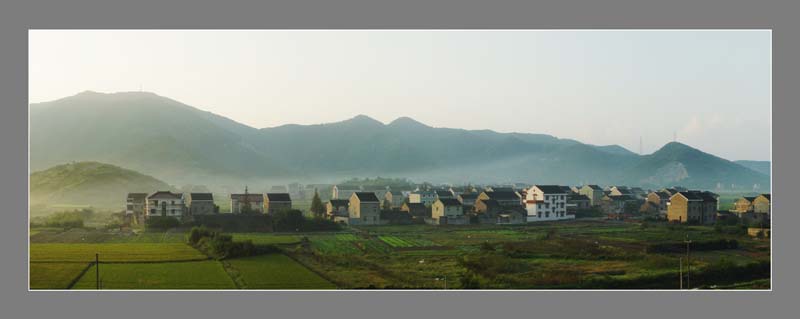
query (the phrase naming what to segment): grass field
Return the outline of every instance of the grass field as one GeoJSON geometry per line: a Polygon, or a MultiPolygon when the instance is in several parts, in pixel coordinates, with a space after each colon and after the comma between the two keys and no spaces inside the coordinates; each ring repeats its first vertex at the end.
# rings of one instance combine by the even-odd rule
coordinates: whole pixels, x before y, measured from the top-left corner
{"type": "Polygon", "coordinates": [[[101,262],[142,262],[204,260],[208,257],[195,249],[185,244],[137,244],[133,243],[121,244],[30,244],[30,262],[73,262],[80,263],[93,262],[98,252],[101,262]]]}
{"type": "Polygon", "coordinates": [[[239,273],[245,284],[247,289],[336,289],[334,285],[283,254],[271,254],[244,258],[233,259],[228,261],[235,270],[239,273]]]}
{"type": "Polygon", "coordinates": [[[88,267],[89,263],[42,263],[32,262],[30,265],[30,289],[67,289],[69,284],[74,280],[78,278],[82,271],[88,267]]]}
{"type": "MultiPolygon", "coordinates": [[[[101,289],[236,289],[235,285],[218,261],[198,261],[194,262],[139,263],[119,264],[100,264],[101,289]]],[[[95,266],[92,266],[72,289],[96,289],[95,266]]]]}

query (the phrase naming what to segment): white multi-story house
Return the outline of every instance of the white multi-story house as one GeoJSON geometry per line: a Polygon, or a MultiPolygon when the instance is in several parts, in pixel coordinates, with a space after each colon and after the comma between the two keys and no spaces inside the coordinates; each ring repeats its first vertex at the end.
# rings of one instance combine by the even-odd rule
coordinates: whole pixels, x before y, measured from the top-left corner
{"type": "Polygon", "coordinates": [[[186,212],[186,208],[183,193],[174,193],[167,191],[158,191],[148,196],[146,204],[147,217],[154,217],[158,216],[163,217],[170,217],[179,218],[183,217],[186,212]]]}
{"type": "Polygon", "coordinates": [[[562,187],[555,185],[534,185],[528,189],[526,194],[525,205],[527,212],[527,221],[529,222],[574,219],[574,215],[567,215],[567,193],[562,187]]]}

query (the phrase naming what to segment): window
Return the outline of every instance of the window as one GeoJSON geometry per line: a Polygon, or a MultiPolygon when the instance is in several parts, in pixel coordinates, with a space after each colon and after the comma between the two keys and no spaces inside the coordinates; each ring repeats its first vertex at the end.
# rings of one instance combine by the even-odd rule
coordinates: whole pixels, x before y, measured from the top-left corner
{"type": "Polygon", "coordinates": [[[158,200],[153,200],[153,205],[157,206],[158,204],[158,200]]]}

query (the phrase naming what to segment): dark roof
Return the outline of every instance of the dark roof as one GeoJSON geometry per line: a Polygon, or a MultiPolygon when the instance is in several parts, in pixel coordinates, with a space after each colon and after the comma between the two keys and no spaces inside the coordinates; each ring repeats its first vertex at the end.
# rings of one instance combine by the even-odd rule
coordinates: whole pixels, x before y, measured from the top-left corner
{"type": "Polygon", "coordinates": [[[563,186],[553,185],[535,185],[536,188],[540,189],[543,193],[548,194],[559,194],[568,193],[561,187],[563,186]]]}
{"type": "Polygon", "coordinates": [[[603,189],[599,186],[594,184],[588,184],[590,185],[585,185],[585,187],[588,187],[594,190],[601,190],[603,189]]]}
{"type": "Polygon", "coordinates": [[[451,198],[439,198],[438,201],[443,203],[442,204],[445,206],[461,206],[462,204],[457,199],[451,198]]]}
{"type": "Polygon", "coordinates": [[[490,199],[497,200],[518,200],[519,198],[515,192],[511,191],[493,191],[491,192],[487,191],[486,193],[489,197],[490,199]]]}
{"type": "Polygon", "coordinates": [[[590,201],[590,199],[588,196],[580,194],[572,194],[567,196],[567,200],[569,201],[580,200],[590,201]]]}
{"type": "Polygon", "coordinates": [[[349,204],[349,200],[339,199],[332,199],[329,201],[332,206],[337,207],[344,206],[348,206],[349,204]]]}
{"type": "Polygon", "coordinates": [[[757,197],[741,197],[744,199],[750,202],[751,202],[757,197]]]}
{"type": "Polygon", "coordinates": [[[269,201],[274,202],[291,202],[290,194],[286,193],[267,193],[265,198],[269,201]]]}
{"type": "Polygon", "coordinates": [[[379,200],[375,194],[374,192],[356,192],[354,193],[361,202],[379,202],[379,200]]]}
{"type": "Polygon", "coordinates": [[[147,193],[128,193],[127,198],[137,199],[139,200],[144,199],[147,197],[147,193]]]}
{"type": "MultiPolygon", "coordinates": [[[[699,192],[683,191],[678,193],[686,198],[691,201],[701,201],[705,198],[703,198],[701,193],[699,192]]],[[[674,195],[672,196],[678,196],[676,195],[678,194],[674,195]]]]}
{"type": "Polygon", "coordinates": [[[190,200],[193,201],[198,200],[202,200],[213,201],[213,197],[212,193],[190,193],[190,200]]]}
{"type": "Polygon", "coordinates": [[[512,192],[514,191],[513,187],[508,187],[502,186],[492,187],[490,186],[491,189],[496,192],[512,192]]]}
{"type": "Polygon", "coordinates": [[[165,198],[178,199],[182,198],[182,194],[169,192],[170,191],[158,191],[148,196],[147,198],[165,198]]]}
{"type": "Polygon", "coordinates": [[[662,191],[658,191],[660,192],[653,192],[661,199],[669,199],[670,195],[668,192],[662,191]]]}
{"type": "Polygon", "coordinates": [[[491,199],[487,199],[489,200],[481,200],[487,207],[492,206],[498,207],[501,206],[497,200],[491,199]]]}
{"type": "Polygon", "coordinates": [[[478,195],[477,193],[463,193],[458,196],[462,198],[463,199],[476,199],[478,195]]]}
{"type": "Polygon", "coordinates": [[[762,194],[760,195],[771,201],[771,194],[762,194]]]}
{"type": "Polygon", "coordinates": [[[436,195],[440,197],[451,197],[454,195],[450,192],[445,190],[439,190],[435,191],[436,195]]]}
{"type": "Polygon", "coordinates": [[[572,188],[569,186],[560,186],[564,192],[569,193],[573,192],[572,191],[572,188]]]}
{"type": "Polygon", "coordinates": [[[628,195],[617,195],[615,196],[607,196],[613,201],[630,201],[634,200],[634,198],[628,195]]]}

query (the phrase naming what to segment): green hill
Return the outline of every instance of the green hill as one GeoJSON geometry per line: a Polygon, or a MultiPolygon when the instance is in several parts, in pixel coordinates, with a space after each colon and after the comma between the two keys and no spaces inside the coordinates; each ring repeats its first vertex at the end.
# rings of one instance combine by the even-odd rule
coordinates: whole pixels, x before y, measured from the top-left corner
{"type": "Polygon", "coordinates": [[[158,190],[169,190],[174,189],[164,182],[149,176],[113,165],[96,162],[78,162],[60,165],[41,171],[35,172],[30,175],[30,186],[31,206],[46,207],[53,209],[75,206],[91,206],[99,208],[120,210],[124,209],[125,198],[128,192],[142,192],[149,193],[158,190]]]}

